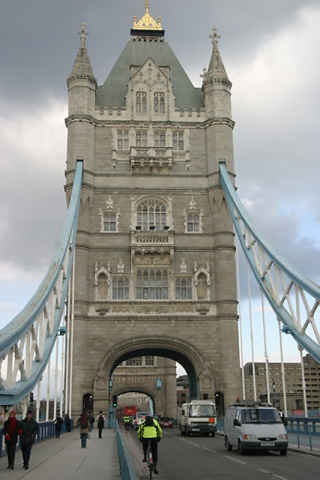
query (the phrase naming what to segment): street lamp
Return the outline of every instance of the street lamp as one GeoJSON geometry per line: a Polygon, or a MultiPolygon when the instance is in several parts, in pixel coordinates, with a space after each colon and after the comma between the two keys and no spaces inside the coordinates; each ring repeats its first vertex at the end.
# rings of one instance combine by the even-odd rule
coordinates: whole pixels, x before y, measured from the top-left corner
{"type": "Polygon", "coordinates": [[[272,385],[273,389],[273,404],[274,408],[276,405],[274,404],[276,404],[275,400],[275,396],[276,386],[275,382],[273,381],[272,385]]]}

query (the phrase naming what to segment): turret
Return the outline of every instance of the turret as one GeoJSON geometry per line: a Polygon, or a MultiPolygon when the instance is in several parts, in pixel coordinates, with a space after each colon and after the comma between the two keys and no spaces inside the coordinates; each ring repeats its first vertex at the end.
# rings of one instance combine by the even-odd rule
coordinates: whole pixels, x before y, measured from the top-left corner
{"type": "Polygon", "coordinates": [[[233,142],[232,135],[234,123],[231,117],[231,90],[232,84],[229,79],[218,49],[218,38],[220,38],[215,27],[213,31],[211,37],[213,46],[212,53],[209,64],[208,70],[204,70],[203,77],[203,84],[202,88],[204,95],[204,100],[206,112],[206,121],[208,122],[207,135],[208,161],[208,174],[217,173],[219,168],[219,161],[224,160],[227,164],[227,168],[232,171],[234,170],[233,161],[233,142]]]}
{"type": "Polygon", "coordinates": [[[80,37],[80,46],[72,69],[70,75],[67,80],[69,99],[69,115],[80,113],[81,114],[91,114],[94,112],[95,104],[95,94],[97,87],[97,82],[92,69],[86,46],[86,37],[88,34],[85,29],[85,25],[83,22],[79,33],[80,37]]]}
{"type": "Polygon", "coordinates": [[[80,33],[80,46],[72,69],[70,75],[67,80],[68,90],[68,116],[66,123],[68,130],[68,149],[67,172],[73,171],[76,159],[84,159],[84,170],[93,172],[94,144],[94,125],[95,103],[97,84],[91,65],[86,46],[86,38],[87,34],[84,23],[82,23],[80,33]]]}

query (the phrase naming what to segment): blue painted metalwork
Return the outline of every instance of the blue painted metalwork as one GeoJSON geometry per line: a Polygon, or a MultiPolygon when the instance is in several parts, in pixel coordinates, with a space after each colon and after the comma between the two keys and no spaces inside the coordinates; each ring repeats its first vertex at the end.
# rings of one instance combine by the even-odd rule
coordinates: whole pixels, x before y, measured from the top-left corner
{"type": "Polygon", "coordinates": [[[229,177],[224,163],[220,163],[220,180],[227,205],[240,243],[254,275],[259,285],[276,315],[283,324],[283,332],[291,334],[298,344],[313,356],[320,363],[320,335],[315,322],[315,314],[318,309],[320,300],[320,287],[302,274],[275,250],[271,244],[258,230],[242,204],[229,177]],[[299,303],[306,309],[306,318],[302,325],[300,321],[300,307],[299,303]],[[295,302],[299,305],[296,313],[290,296],[295,296],[295,302]],[[312,328],[313,338],[306,333],[308,327],[312,328]],[[306,294],[312,299],[313,305],[309,307],[306,294]],[[282,297],[279,296],[278,283],[282,289],[282,297]],[[273,281],[271,271],[272,267],[274,271],[275,281],[273,281]],[[255,249],[259,249],[258,255],[255,249]],[[284,285],[286,279],[287,285],[284,285]]]}
{"type": "Polygon", "coordinates": [[[21,312],[6,326],[0,332],[0,357],[2,361],[10,351],[19,350],[18,344],[21,339],[32,331],[36,342],[36,332],[33,332],[35,321],[45,315],[46,305],[50,296],[55,288],[67,257],[67,265],[63,272],[61,284],[61,295],[59,299],[59,304],[54,305],[53,331],[44,333],[43,353],[33,360],[31,374],[26,378],[21,377],[12,388],[6,388],[5,382],[0,380],[0,405],[13,405],[19,402],[32,391],[41,378],[46,367],[55,343],[61,320],[64,311],[72,265],[76,236],[82,182],[83,162],[77,160],[72,192],[70,199],[67,216],[56,251],[48,271],[35,294],[21,312]]]}

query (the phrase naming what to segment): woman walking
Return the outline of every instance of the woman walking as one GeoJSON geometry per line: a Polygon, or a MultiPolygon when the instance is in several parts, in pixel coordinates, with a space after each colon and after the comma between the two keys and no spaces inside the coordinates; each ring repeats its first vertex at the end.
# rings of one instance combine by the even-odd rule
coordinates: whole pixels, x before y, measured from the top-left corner
{"type": "Polygon", "coordinates": [[[15,454],[17,441],[18,441],[18,422],[16,418],[16,414],[14,410],[10,411],[8,420],[4,424],[3,431],[3,435],[5,439],[6,448],[8,459],[8,464],[7,469],[14,469],[15,454]]]}

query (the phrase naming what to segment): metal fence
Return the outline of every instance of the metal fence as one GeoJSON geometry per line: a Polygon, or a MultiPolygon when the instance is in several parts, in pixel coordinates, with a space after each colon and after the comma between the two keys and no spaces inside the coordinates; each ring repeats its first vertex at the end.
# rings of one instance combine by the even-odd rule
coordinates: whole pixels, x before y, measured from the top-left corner
{"type": "MultiPolygon", "coordinates": [[[[48,422],[40,422],[39,425],[39,432],[36,438],[35,443],[38,443],[54,437],[55,437],[55,428],[53,420],[48,422]]],[[[0,428],[0,457],[6,454],[5,448],[3,440],[3,430],[4,429],[0,428]]],[[[66,428],[65,421],[64,421],[62,426],[61,433],[65,433],[66,432],[66,428]]],[[[71,418],[71,429],[73,429],[73,421],[71,418]]],[[[17,449],[20,449],[20,441],[18,445],[17,444],[17,449]]]]}

